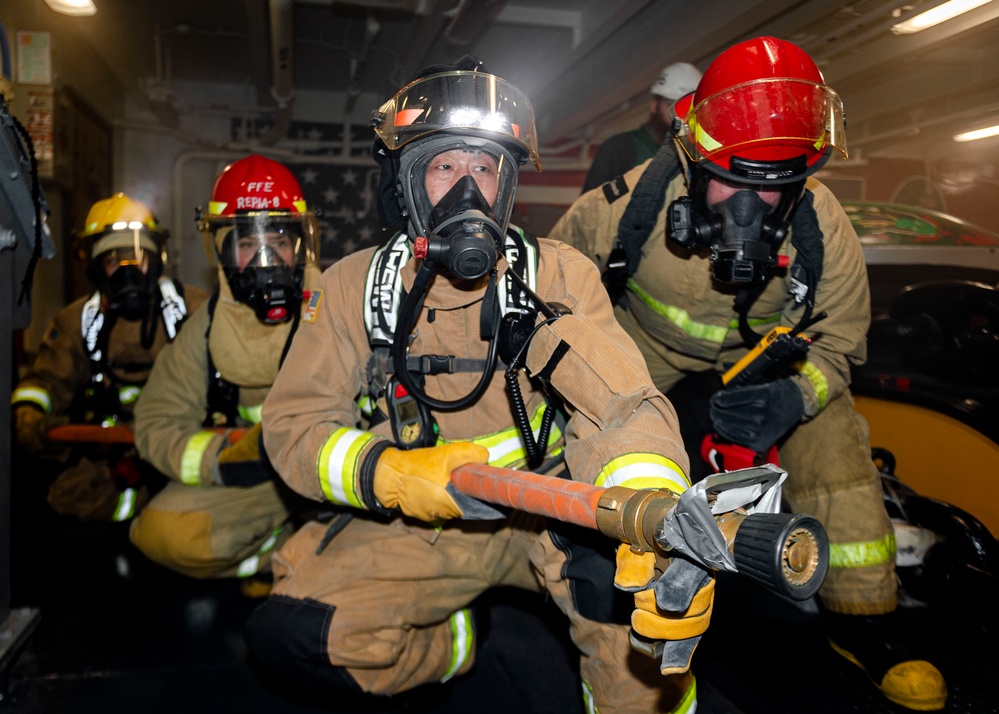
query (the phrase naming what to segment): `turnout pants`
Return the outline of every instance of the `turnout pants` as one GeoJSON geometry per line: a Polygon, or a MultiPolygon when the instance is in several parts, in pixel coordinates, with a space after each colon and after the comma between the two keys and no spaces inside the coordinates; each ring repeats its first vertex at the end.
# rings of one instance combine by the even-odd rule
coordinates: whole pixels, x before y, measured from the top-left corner
{"type": "Polygon", "coordinates": [[[327,526],[314,521],[301,528],[273,559],[275,585],[271,597],[251,616],[246,635],[251,649],[268,670],[311,689],[345,687],[347,691],[392,695],[468,672],[475,659],[475,620],[468,606],[489,587],[505,585],[548,594],[569,619],[571,637],[579,651],[584,690],[602,714],[618,712],[670,712],[690,683],[689,677],[662,677],[657,662],[632,651],[628,641],[629,626],[596,622],[580,616],[575,607],[569,581],[563,577],[568,556],[554,544],[542,518],[517,512],[502,521],[451,521],[439,529],[401,517],[387,523],[358,513],[326,544],[327,526]]]}
{"type": "Polygon", "coordinates": [[[181,574],[197,578],[245,577],[269,570],[271,558],[276,549],[288,539],[293,528],[288,510],[273,481],[246,488],[230,487],[197,487],[171,482],[154,498],[130,525],[130,540],[150,559],[181,574]]]}

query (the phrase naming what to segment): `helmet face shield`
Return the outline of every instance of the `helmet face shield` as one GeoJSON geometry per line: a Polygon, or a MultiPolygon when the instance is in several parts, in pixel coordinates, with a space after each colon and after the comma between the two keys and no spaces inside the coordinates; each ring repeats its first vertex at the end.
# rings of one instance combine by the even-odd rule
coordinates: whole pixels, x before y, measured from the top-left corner
{"type": "MultiPolygon", "coordinates": [[[[825,84],[791,78],[780,77],[761,79],[738,84],[701,100],[688,111],[680,143],[692,161],[707,161],[725,171],[729,170],[731,156],[737,156],[761,164],[778,164],[804,155],[807,164],[806,175],[815,171],[832,148],[847,156],[842,100],[825,84]]],[[[778,170],[769,174],[764,172],[754,177],[761,181],[778,183],[803,179],[805,175],[784,175],[778,170]]]]}
{"type": "Polygon", "coordinates": [[[275,324],[291,320],[297,312],[301,300],[306,265],[317,262],[319,233],[315,215],[310,212],[299,214],[264,212],[255,212],[229,216],[215,216],[201,222],[200,226],[211,254],[215,256],[223,271],[234,299],[251,307],[261,322],[275,324]]]}
{"type": "Polygon", "coordinates": [[[267,267],[284,267],[290,269],[317,261],[318,232],[314,214],[295,215],[263,213],[252,213],[229,217],[208,219],[204,227],[220,265],[228,271],[241,272],[248,268],[267,267]]]}
{"type": "Polygon", "coordinates": [[[372,114],[372,124],[377,134],[389,150],[396,151],[412,141],[428,135],[444,132],[466,136],[481,136],[508,144],[520,163],[529,158],[539,171],[540,163],[533,111],[526,97],[515,87],[504,79],[482,72],[452,71],[432,75],[410,83],[372,114]]]}

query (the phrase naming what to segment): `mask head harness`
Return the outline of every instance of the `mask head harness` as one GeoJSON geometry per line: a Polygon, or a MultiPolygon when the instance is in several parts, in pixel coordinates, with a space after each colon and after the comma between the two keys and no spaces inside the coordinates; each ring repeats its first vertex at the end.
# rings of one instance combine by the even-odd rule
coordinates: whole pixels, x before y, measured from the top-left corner
{"type": "Polygon", "coordinates": [[[308,209],[297,180],[284,165],[257,155],[252,155],[227,166],[217,179],[207,213],[198,210],[196,219],[210,258],[217,262],[235,300],[252,308],[258,319],[265,324],[278,324],[292,320],[298,316],[303,294],[305,266],[316,262],[318,253],[318,227],[315,216],[308,209]]]}

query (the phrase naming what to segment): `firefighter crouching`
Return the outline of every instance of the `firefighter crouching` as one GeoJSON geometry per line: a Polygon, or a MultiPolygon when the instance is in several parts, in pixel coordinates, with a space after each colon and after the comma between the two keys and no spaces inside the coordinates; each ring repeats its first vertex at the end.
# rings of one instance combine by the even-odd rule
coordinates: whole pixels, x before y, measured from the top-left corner
{"type": "MultiPolygon", "coordinates": [[[[816,515],[830,535],[830,568],[819,599],[833,649],[862,668],[888,699],[915,710],[943,709],[947,690],[939,670],[903,645],[904,635],[889,616],[897,606],[894,533],[884,506],[879,477],[871,456],[866,422],[855,411],[849,390],[850,366],[866,359],[866,334],[870,320],[869,291],[861,246],[845,213],[829,190],[812,177],[835,149],[846,154],[842,101],[825,83],[813,60],[795,44],[764,36],[731,47],[711,63],[693,94],[677,102],[678,132],[651,161],[580,197],[552,230],[552,236],[575,246],[606,270],[606,283],[616,299],[615,316],[641,350],[657,387],[667,394],[688,375],[722,374],[773,327],[808,328],[811,344],[806,360],[769,383],[721,389],[705,405],[713,430],[730,441],[763,453],[776,442],[781,466],[789,473],[783,493],[792,511],[816,515]]],[[[688,444],[690,453],[699,453],[698,442],[688,444]]]]}
{"type": "Polygon", "coordinates": [[[180,573],[199,578],[269,576],[270,556],[293,530],[290,505],[260,443],[260,409],[299,324],[314,319],[312,305],[322,298],[315,288],[318,276],[316,220],[307,207],[297,180],[283,165],[261,156],[251,155],[228,165],[216,180],[208,207],[199,220],[209,254],[218,266],[218,289],[192,317],[183,335],[160,356],[136,410],[135,435],[138,452],[171,479],[131,527],[130,539],[148,558],[180,573]],[[235,429],[249,429],[241,439],[235,429]]]}
{"type": "MultiPolygon", "coordinates": [[[[264,406],[264,442],[281,477],[300,494],[341,507],[331,522],[309,522],[274,556],[275,590],[248,621],[247,640],[265,670],[301,689],[341,698],[362,692],[386,697],[465,674],[474,665],[478,633],[470,605],[483,591],[501,584],[549,594],[569,619],[589,703],[603,712],[693,711],[695,693],[689,670],[690,652],[709,622],[714,580],[705,574],[689,609],[667,615],[646,604],[643,633],[684,640],[673,657],[662,663],[631,650],[628,621],[638,599],[613,588],[616,544],[597,533],[590,544],[536,515],[498,511],[447,489],[452,469],[469,463],[528,468],[606,486],[687,488],[687,464],[673,409],[652,384],[638,351],[617,324],[592,262],[568,246],[535,238],[508,223],[520,164],[539,164],[532,109],[521,91],[466,56],[455,65],[431,67],[373,114],[382,171],[383,221],[405,218],[405,227],[381,247],[349,255],[326,271],[320,283],[326,297],[315,322],[302,326],[264,406]],[[360,397],[376,400],[369,428],[357,428],[360,397]],[[614,619],[615,595],[625,598],[624,619],[614,619]],[[594,558],[570,557],[587,544],[594,558]]],[[[619,579],[624,587],[643,590],[650,579],[625,547],[619,579]]]]}
{"type": "MultiPolygon", "coordinates": [[[[120,192],[93,204],[75,240],[76,250],[96,291],[61,309],[47,331],[33,363],[12,393],[13,421],[18,446],[61,472],[48,489],[48,502],[58,513],[88,521],[127,521],[141,510],[163,478],[139,459],[131,445],[78,444],[72,448],[48,441],[48,429],[70,423],[108,427],[131,426],[134,405],[161,350],[177,336],[186,318],[207,299],[207,292],[166,276],[168,234],[146,205],[120,192]]],[[[25,474],[24,479],[38,478],[37,473],[25,474]]]]}

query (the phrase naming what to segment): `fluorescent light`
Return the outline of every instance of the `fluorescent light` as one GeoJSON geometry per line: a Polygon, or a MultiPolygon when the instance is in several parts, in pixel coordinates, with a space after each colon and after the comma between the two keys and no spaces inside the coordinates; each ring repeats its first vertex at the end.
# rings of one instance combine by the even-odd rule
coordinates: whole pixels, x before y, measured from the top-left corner
{"type": "Polygon", "coordinates": [[[958,142],[966,142],[990,137],[999,135],[999,125],[992,126],[955,135],[953,139],[958,142]]]}
{"type": "Polygon", "coordinates": [[[46,4],[54,11],[63,14],[78,16],[90,16],[96,14],[97,10],[93,0],[45,0],[46,4]]]}
{"type": "Polygon", "coordinates": [[[948,1],[891,27],[891,32],[898,35],[916,33],[951,19],[986,4],[992,0],[948,0],[948,1]]]}

